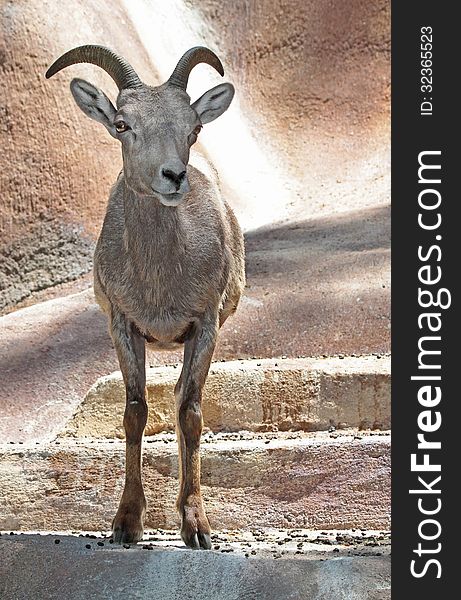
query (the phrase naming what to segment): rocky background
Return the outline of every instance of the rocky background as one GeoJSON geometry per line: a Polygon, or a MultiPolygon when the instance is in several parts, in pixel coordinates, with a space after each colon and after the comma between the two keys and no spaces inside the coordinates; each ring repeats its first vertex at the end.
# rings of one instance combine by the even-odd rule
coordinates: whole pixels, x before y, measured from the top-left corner
{"type": "MultiPolygon", "coordinates": [[[[199,148],[217,167],[224,191],[245,232],[247,284],[236,314],[222,326],[204,395],[205,427],[202,451],[202,484],[213,530],[238,528],[250,558],[256,538],[279,559],[289,546],[299,559],[309,551],[298,527],[315,529],[309,539],[321,539],[334,557],[350,555],[345,540],[362,556],[362,545],[379,555],[375,568],[351,566],[360,587],[351,589],[338,560],[324,562],[326,577],[317,570],[312,581],[321,597],[356,597],[355,590],[384,599],[389,561],[375,545],[377,534],[385,539],[390,522],[390,128],[389,117],[390,45],[389,0],[72,0],[0,0],[0,112],[1,152],[0,186],[0,441],[0,530],[87,530],[108,530],[123,486],[123,384],[105,316],[95,302],[92,286],[92,255],[111,185],[122,165],[118,143],[77,108],[68,89],[72,77],[87,78],[115,99],[115,85],[100,68],[78,64],[45,81],[44,72],[54,59],[73,46],[90,43],[105,44],[126,57],[147,84],[164,82],[185,49],[202,44],[216,50],[238,92],[229,110],[201,132],[199,148]],[[281,540],[263,532],[266,527],[296,530],[296,547],[286,532],[281,540]]],[[[148,509],[146,528],[176,527],[177,451],[173,433],[174,400],[171,390],[179,374],[182,351],[147,350],[149,418],[143,456],[148,509]]],[[[193,101],[221,79],[208,65],[198,65],[191,74],[188,90],[193,101]]],[[[220,532],[212,547],[230,553],[229,533],[220,532]]],[[[92,580],[82,569],[75,545],[76,582],[92,580]]],[[[114,589],[105,569],[95,589],[114,589]]],[[[54,539],[53,548],[69,548],[69,538],[54,539]]],[[[312,579],[303,566],[301,590],[312,579]]],[[[14,549],[3,553],[11,564],[14,549]]],[[[190,593],[190,563],[185,568],[190,593]]]]}
{"type": "MultiPolygon", "coordinates": [[[[183,51],[193,44],[205,44],[216,50],[225,65],[226,79],[236,84],[237,96],[233,108],[202,137],[202,148],[218,166],[227,192],[246,231],[250,247],[257,228],[268,223],[285,226],[340,213],[353,212],[354,236],[361,237],[360,226],[369,221],[382,237],[388,236],[389,170],[389,6],[388,0],[239,0],[229,3],[213,0],[125,0],[75,0],[69,4],[52,0],[0,0],[0,133],[2,150],[0,176],[0,311],[5,312],[67,289],[61,284],[76,281],[91,270],[93,246],[103,219],[109,189],[122,165],[119,144],[75,106],[68,87],[72,76],[87,78],[115,98],[115,84],[100,68],[84,65],[74,66],[47,82],[43,72],[56,57],[73,46],[89,43],[105,44],[126,57],[146,82],[157,84],[167,76],[183,51]],[[238,160],[240,152],[252,141],[251,160],[238,160]]],[[[218,80],[201,65],[191,77],[192,92],[204,93],[200,73],[214,83],[218,80]]]]}

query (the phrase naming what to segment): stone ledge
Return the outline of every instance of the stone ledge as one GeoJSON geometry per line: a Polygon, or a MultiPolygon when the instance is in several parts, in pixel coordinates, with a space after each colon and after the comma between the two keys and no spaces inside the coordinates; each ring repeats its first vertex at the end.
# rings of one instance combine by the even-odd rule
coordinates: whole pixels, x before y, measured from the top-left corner
{"type": "MultiPolygon", "coordinates": [[[[345,357],[243,360],[213,363],[204,391],[203,409],[205,426],[214,431],[236,431],[244,429],[252,431],[277,430],[321,431],[332,428],[390,429],[391,406],[390,395],[391,382],[390,369],[390,357],[363,356],[359,357],[345,357]]],[[[89,391],[73,417],[66,426],[62,435],[110,438],[124,436],[122,423],[125,401],[125,391],[121,374],[117,371],[98,380],[89,391]]],[[[150,435],[163,431],[174,431],[175,410],[173,390],[180,373],[180,365],[147,369],[147,381],[149,416],[145,434],[150,435]]]]}
{"type": "Polygon", "coordinates": [[[115,597],[172,600],[197,596],[206,599],[220,600],[253,599],[278,600],[282,598],[320,600],[329,599],[390,600],[391,564],[389,553],[385,551],[366,555],[331,546],[329,551],[304,552],[283,554],[283,545],[271,555],[263,556],[247,547],[247,552],[230,552],[230,546],[221,544],[221,549],[202,552],[179,548],[155,548],[141,544],[127,548],[106,544],[102,547],[97,545],[96,540],[67,536],[8,535],[0,537],[0,563],[4,567],[0,581],[0,597],[5,598],[46,598],[50,600],[93,598],[111,600],[115,597]]]}
{"type": "MultiPolygon", "coordinates": [[[[388,434],[360,435],[350,432],[334,438],[325,433],[309,434],[257,434],[205,436],[202,446],[202,474],[203,492],[212,528],[305,527],[316,529],[346,529],[351,528],[388,529],[390,521],[390,438],[388,434]]],[[[122,490],[124,462],[124,443],[120,441],[77,440],[63,439],[59,442],[35,447],[11,444],[0,446],[0,476],[2,480],[0,503],[0,529],[38,529],[57,530],[72,529],[99,530],[109,528],[122,490]]],[[[146,527],[175,528],[178,523],[174,506],[178,488],[177,475],[177,448],[172,436],[162,434],[145,440],[143,460],[144,482],[148,505],[146,527]]]]}

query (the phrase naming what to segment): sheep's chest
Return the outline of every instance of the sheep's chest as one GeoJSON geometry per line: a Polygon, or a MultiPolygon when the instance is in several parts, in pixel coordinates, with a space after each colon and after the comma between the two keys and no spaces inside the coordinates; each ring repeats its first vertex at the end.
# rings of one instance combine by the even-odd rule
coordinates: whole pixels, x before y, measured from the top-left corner
{"type": "Polygon", "coordinates": [[[167,343],[180,343],[185,340],[193,322],[203,314],[210,302],[210,287],[214,274],[210,273],[208,279],[196,272],[196,265],[192,265],[188,260],[174,262],[170,261],[162,265],[153,261],[144,263],[141,270],[136,268],[132,265],[128,265],[124,277],[125,282],[124,291],[117,302],[125,316],[135,323],[140,332],[146,337],[147,341],[167,343]]]}

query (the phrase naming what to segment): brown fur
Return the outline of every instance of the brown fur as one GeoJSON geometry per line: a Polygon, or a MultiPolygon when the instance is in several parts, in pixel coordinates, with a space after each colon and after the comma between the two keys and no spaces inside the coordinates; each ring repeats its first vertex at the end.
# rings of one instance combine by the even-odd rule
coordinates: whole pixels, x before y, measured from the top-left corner
{"type": "Polygon", "coordinates": [[[221,198],[217,186],[196,169],[189,167],[191,191],[179,207],[165,207],[153,198],[138,198],[124,186],[124,178],[120,177],[111,195],[109,206],[95,254],[95,291],[98,301],[109,317],[112,337],[116,348],[127,391],[124,423],[127,439],[125,490],[113,526],[115,540],[122,542],[136,542],[142,537],[145,502],[140,473],[141,439],[147,416],[145,400],[144,346],[147,338],[160,348],[175,343],[185,337],[184,365],[176,389],[180,487],[177,506],[182,521],[181,534],[185,543],[192,547],[210,547],[210,529],[200,492],[200,459],[199,450],[202,427],[201,397],[216,341],[218,329],[236,308],[244,285],[244,252],[242,235],[232,211],[221,198]]]}
{"type": "MultiPolygon", "coordinates": [[[[211,548],[210,529],[200,492],[200,440],[202,429],[202,392],[216,343],[218,329],[236,309],[245,283],[243,237],[232,210],[222,198],[214,171],[208,176],[188,164],[190,150],[202,126],[220,116],[229,106],[234,94],[233,86],[227,82],[208,91],[192,105],[185,89],[187,79],[177,77],[156,88],[142,84],[131,68],[124,66],[135,86],[123,87],[118,71],[122,60],[106,49],[91,46],[72,50],[53,64],[47,77],[75,61],[88,60],[105,68],[121,84],[116,109],[105,94],[86,81],[75,79],[71,82],[71,90],[75,100],[84,113],[104,125],[111,135],[121,142],[124,168],[112,190],[94,258],[94,287],[96,299],[106,314],[126,387],[126,408],[123,422],[126,434],[126,471],[124,491],[113,524],[114,540],[121,543],[139,541],[142,537],[146,504],[141,475],[141,445],[148,412],[145,390],[145,341],[164,349],[184,342],[184,361],[180,377],[175,389],[180,483],[177,507],[182,520],[181,535],[187,545],[194,548],[211,548]],[[175,85],[181,79],[183,87],[175,85]]],[[[222,72],[219,59],[207,49],[197,48],[186,53],[180,62],[183,70],[184,60],[205,61],[222,72]]]]}

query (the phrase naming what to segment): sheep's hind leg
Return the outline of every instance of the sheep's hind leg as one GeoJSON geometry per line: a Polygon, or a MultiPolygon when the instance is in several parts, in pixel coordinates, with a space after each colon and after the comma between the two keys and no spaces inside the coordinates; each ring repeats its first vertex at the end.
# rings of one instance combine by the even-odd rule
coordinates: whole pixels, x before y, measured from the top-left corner
{"type": "Polygon", "coordinates": [[[145,341],[134,326],[120,313],[113,311],[111,317],[111,333],[118,357],[126,389],[126,406],[123,420],[126,436],[126,459],[125,484],[119,507],[112,524],[113,536],[114,541],[118,543],[135,543],[141,540],[143,536],[143,524],[146,507],[146,502],[142,483],[141,470],[142,437],[147,420],[148,409],[145,397],[145,341]]]}

